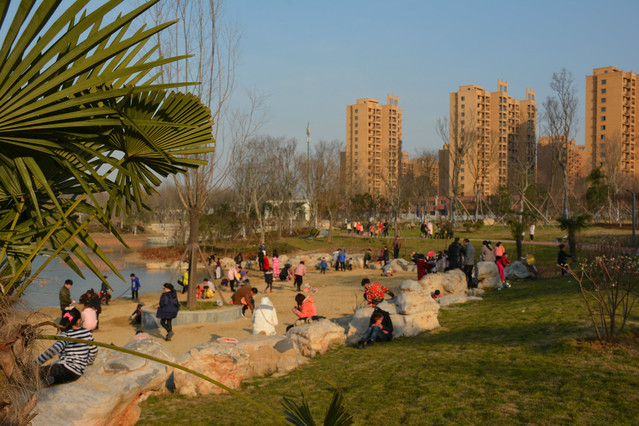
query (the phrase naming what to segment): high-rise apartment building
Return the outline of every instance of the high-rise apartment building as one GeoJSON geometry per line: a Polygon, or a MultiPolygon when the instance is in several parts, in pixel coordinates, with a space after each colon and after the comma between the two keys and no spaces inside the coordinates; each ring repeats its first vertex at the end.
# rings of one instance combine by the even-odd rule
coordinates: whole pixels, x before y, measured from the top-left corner
{"type": "Polygon", "coordinates": [[[635,123],[638,118],[636,106],[637,74],[633,72],[625,72],[609,65],[609,67],[592,69],[594,74],[586,77],[586,106],[585,131],[586,161],[584,173],[587,176],[593,168],[601,167],[603,172],[611,179],[615,179],[629,186],[636,184],[639,175],[638,150],[635,128],[635,123]]]}
{"type": "Polygon", "coordinates": [[[523,100],[514,99],[508,93],[508,83],[498,79],[498,91],[489,92],[477,85],[460,86],[458,91],[450,94],[449,129],[449,141],[440,152],[440,193],[444,195],[452,195],[453,184],[457,186],[459,195],[474,195],[478,193],[483,196],[495,194],[500,186],[509,186],[511,190],[516,187],[520,178],[525,174],[532,176],[535,170],[536,127],[537,111],[534,90],[527,89],[523,100]]]}
{"type": "Polygon", "coordinates": [[[386,105],[380,105],[376,99],[358,99],[357,103],[346,107],[346,148],[343,166],[348,185],[352,193],[362,193],[367,192],[374,195],[386,195],[396,187],[401,158],[402,122],[402,112],[398,105],[398,98],[393,95],[388,95],[386,105]]]}

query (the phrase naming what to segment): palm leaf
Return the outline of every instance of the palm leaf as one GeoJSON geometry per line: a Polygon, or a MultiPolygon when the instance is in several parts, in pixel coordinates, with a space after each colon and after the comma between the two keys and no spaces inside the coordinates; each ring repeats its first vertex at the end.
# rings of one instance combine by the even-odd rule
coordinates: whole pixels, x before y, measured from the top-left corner
{"type": "Polygon", "coordinates": [[[107,257],[93,241],[75,213],[83,212],[95,218],[121,240],[108,221],[113,209],[128,211],[134,203],[140,210],[146,208],[145,199],[166,176],[197,166],[201,162],[186,156],[213,150],[210,113],[193,95],[167,94],[162,91],[178,85],[174,84],[155,85],[156,67],[182,58],[154,58],[157,47],[146,48],[146,43],[172,22],[130,32],[131,23],[157,1],[150,1],[119,16],[111,22],[103,23],[103,16],[118,7],[123,0],[108,0],[93,11],[83,11],[88,0],[64,1],[64,11],[59,12],[61,1],[37,1],[22,0],[11,17],[7,1],[0,4],[0,29],[6,36],[0,48],[0,180],[0,242],[3,246],[0,268],[0,279],[12,283],[4,292],[15,291],[15,282],[30,274],[30,263],[36,254],[58,256],[82,276],[77,262],[87,266],[92,273],[102,277],[86,252],[92,252],[117,273],[107,257]],[[94,194],[103,193],[110,195],[107,204],[100,207],[94,194]],[[144,86],[133,86],[144,79],[144,86]],[[151,53],[139,55],[144,49],[151,53]]]}

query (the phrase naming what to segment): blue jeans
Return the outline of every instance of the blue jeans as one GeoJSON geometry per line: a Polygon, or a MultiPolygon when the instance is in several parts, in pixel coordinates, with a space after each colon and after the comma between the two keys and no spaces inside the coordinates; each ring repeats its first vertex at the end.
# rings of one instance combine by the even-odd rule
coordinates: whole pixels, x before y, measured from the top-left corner
{"type": "Polygon", "coordinates": [[[390,341],[391,339],[390,335],[383,332],[383,330],[379,327],[374,326],[370,326],[359,340],[360,343],[363,343],[369,340],[373,342],[383,342],[390,341]]]}

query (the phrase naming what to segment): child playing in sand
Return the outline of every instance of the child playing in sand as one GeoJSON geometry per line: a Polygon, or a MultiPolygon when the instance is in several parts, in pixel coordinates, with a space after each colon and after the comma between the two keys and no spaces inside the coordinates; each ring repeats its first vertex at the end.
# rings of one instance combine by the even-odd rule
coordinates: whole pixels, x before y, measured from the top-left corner
{"type": "Polygon", "coordinates": [[[265,293],[270,290],[271,294],[272,292],[273,279],[274,273],[273,268],[269,268],[264,274],[264,278],[266,283],[266,287],[264,291],[265,293]]]}

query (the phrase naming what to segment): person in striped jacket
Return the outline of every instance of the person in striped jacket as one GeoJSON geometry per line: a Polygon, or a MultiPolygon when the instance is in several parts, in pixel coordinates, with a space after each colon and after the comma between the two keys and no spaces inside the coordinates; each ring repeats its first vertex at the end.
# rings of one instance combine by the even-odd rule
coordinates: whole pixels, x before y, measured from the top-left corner
{"type": "MultiPolygon", "coordinates": [[[[93,345],[63,341],[58,341],[37,358],[37,363],[40,367],[40,377],[45,386],[50,386],[54,384],[59,384],[71,382],[77,380],[84,372],[86,366],[93,363],[97,354],[97,347],[93,345]],[[55,363],[43,366],[44,363],[56,355],[60,358],[55,363]]],[[[64,331],[60,333],[60,336],[93,341],[94,339],[90,330],[82,328],[82,321],[81,314],[76,308],[66,311],[61,321],[64,331]]]]}

